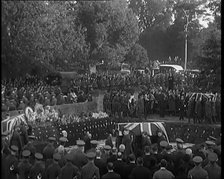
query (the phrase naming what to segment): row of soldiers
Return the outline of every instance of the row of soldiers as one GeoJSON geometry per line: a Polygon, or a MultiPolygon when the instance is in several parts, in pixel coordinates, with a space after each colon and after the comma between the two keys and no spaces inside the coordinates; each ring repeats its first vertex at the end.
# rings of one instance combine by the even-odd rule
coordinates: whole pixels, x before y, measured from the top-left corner
{"type": "MultiPolygon", "coordinates": [[[[17,177],[23,179],[33,178],[36,179],[51,179],[56,178],[67,179],[80,178],[84,179],[101,178],[105,179],[109,177],[124,179],[151,178],[155,179],[172,178],[197,178],[201,176],[204,178],[221,178],[221,171],[220,146],[217,147],[216,143],[210,140],[206,141],[204,145],[195,150],[191,148],[184,149],[184,141],[178,138],[176,140],[176,145],[173,149],[166,140],[162,140],[157,144],[148,144],[145,146],[141,155],[136,155],[132,152],[128,152],[129,148],[124,141],[118,146],[105,145],[100,148],[98,141],[90,140],[91,146],[87,151],[86,148],[86,143],[82,140],[77,140],[75,147],[66,150],[65,146],[67,141],[66,137],[59,138],[59,147],[56,143],[56,137],[49,137],[48,143],[43,147],[37,147],[35,144],[35,136],[29,136],[29,142],[23,149],[20,156],[17,145],[7,146],[6,142],[3,144],[2,153],[2,161],[5,165],[2,165],[2,178],[12,179],[17,177]]],[[[3,141],[5,141],[5,136],[2,136],[3,141]]]]}
{"type": "Polygon", "coordinates": [[[185,93],[183,90],[174,90],[150,88],[139,93],[137,99],[135,97],[133,92],[129,92],[124,90],[113,90],[105,93],[103,101],[104,111],[113,116],[128,117],[126,116],[135,117],[143,117],[147,118],[150,114],[154,114],[156,113],[163,117],[166,115],[179,116],[179,120],[183,120],[187,116],[189,123],[193,117],[193,123],[202,123],[200,122],[209,123],[215,123],[221,121],[221,98],[220,94],[206,96],[205,94],[193,95],[185,93]]]}

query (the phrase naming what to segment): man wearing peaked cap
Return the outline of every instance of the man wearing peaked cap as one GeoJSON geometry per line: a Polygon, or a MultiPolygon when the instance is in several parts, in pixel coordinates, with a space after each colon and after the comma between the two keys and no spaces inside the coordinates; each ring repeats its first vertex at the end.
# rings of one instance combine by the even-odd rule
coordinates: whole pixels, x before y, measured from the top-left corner
{"type": "Polygon", "coordinates": [[[81,178],[86,179],[90,178],[94,178],[94,177],[98,179],[100,178],[99,169],[94,163],[94,159],[96,155],[96,154],[92,152],[88,152],[86,156],[88,157],[88,163],[81,168],[81,178]]]}
{"type": "Polygon", "coordinates": [[[111,146],[107,145],[105,145],[104,148],[106,150],[111,150],[111,146]]]}
{"type": "Polygon", "coordinates": [[[216,153],[209,153],[208,156],[209,163],[203,168],[208,172],[209,179],[211,178],[212,179],[217,179],[221,178],[221,167],[216,163],[218,159],[218,157],[216,153]]]}
{"type": "Polygon", "coordinates": [[[38,160],[42,160],[43,159],[43,155],[40,153],[35,153],[35,158],[38,160]]]}
{"type": "Polygon", "coordinates": [[[167,148],[168,146],[168,145],[167,141],[162,141],[161,140],[160,145],[162,148],[167,148]]]}
{"type": "Polygon", "coordinates": [[[53,155],[55,151],[54,143],[56,140],[56,138],[54,137],[49,137],[49,143],[44,147],[43,152],[42,151],[45,160],[50,159],[54,158],[53,157],[53,155]]]}
{"type": "Polygon", "coordinates": [[[30,178],[39,178],[37,177],[44,178],[45,176],[45,166],[43,162],[41,160],[43,159],[43,155],[40,153],[35,153],[35,156],[36,160],[34,164],[31,168],[30,173],[30,178]]]}
{"type": "Polygon", "coordinates": [[[30,173],[30,168],[31,170],[32,165],[29,160],[29,157],[31,153],[29,150],[24,150],[22,153],[23,158],[22,160],[18,165],[18,173],[20,178],[27,178],[27,173],[30,173]]]}
{"type": "Polygon", "coordinates": [[[22,156],[25,158],[28,158],[30,156],[31,152],[29,150],[25,150],[22,152],[22,156]]]}
{"type": "Polygon", "coordinates": [[[188,178],[203,178],[208,179],[208,172],[201,167],[201,164],[203,160],[200,156],[195,156],[193,159],[193,161],[195,165],[195,167],[188,172],[188,178]]]}
{"type": "Polygon", "coordinates": [[[53,162],[46,170],[46,174],[47,178],[57,178],[58,176],[58,179],[61,173],[61,168],[58,162],[61,158],[61,155],[59,153],[55,153],[53,156],[54,161],[53,162]]]}
{"type": "Polygon", "coordinates": [[[63,137],[60,137],[59,139],[60,145],[56,148],[55,152],[57,153],[57,152],[61,153],[65,153],[65,149],[64,148],[67,141],[68,141],[67,138],[63,137]]]}
{"type": "Polygon", "coordinates": [[[13,145],[9,148],[11,148],[11,154],[10,154],[7,156],[6,157],[4,161],[4,162],[6,162],[1,164],[5,167],[3,169],[5,170],[2,172],[5,172],[5,178],[14,179],[18,178],[16,177],[16,173],[13,171],[17,171],[16,170],[18,163],[18,158],[16,156],[16,152],[18,151],[18,147],[13,145]]]}
{"type": "Polygon", "coordinates": [[[54,137],[50,137],[47,139],[51,142],[55,142],[56,140],[56,138],[54,137]]]}
{"type": "Polygon", "coordinates": [[[77,140],[76,143],[78,147],[78,148],[73,150],[73,148],[70,152],[70,153],[72,156],[72,163],[78,167],[80,170],[81,168],[81,167],[85,165],[88,161],[88,160],[84,152],[84,145],[85,145],[84,141],[80,140],[77,140]]]}
{"type": "Polygon", "coordinates": [[[15,145],[13,145],[10,147],[11,151],[16,152],[18,152],[19,148],[15,145]]]}

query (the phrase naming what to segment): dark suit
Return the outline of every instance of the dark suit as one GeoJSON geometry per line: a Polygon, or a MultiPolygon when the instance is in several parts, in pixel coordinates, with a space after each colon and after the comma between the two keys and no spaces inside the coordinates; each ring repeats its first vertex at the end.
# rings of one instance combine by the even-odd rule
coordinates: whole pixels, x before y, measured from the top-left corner
{"type": "Polygon", "coordinates": [[[16,179],[17,177],[16,178],[16,174],[18,171],[18,167],[17,169],[18,165],[18,160],[15,156],[11,155],[8,155],[5,159],[6,163],[4,165],[3,163],[1,164],[6,166],[6,171],[4,171],[6,174],[6,178],[9,179],[16,179]]]}
{"type": "Polygon", "coordinates": [[[101,159],[97,159],[97,157],[94,161],[94,164],[97,165],[95,166],[99,168],[99,172],[101,177],[105,174],[107,173],[107,164],[101,159]]]}
{"type": "Polygon", "coordinates": [[[123,169],[126,164],[123,160],[117,160],[113,163],[114,165],[114,172],[118,173],[123,179],[122,175],[123,177],[123,169]]]}
{"type": "Polygon", "coordinates": [[[61,168],[58,163],[55,162],[53,163],[47,168],[46,173],[46,179],[58,179],[56,178],[60,175],[61,171],[61,168]]]}
{"type": "Polygon", "coordinates": [[[136,164],[134,163],[130,163],[126,165],[125,165],[123,169],[123,179],[129,179],[129,176],[134,168],[136,167],[136,164]]]}
{"type": "Polygon", "coordinates": [[[55,151],[55,147],[50,143],[46,144],[48,145],[43,149],[43,155],[45,160],[48,159],[52,159],[53,157],[53,155],[55,151]]]}
{"type": "Polygon", "coordinates": [[[70,162],[67,162],[65,166],[63,168],[62,166],[60,177],[59,175],[59,179],[72,179],[76,176],[79,176],[79,169],[70,162]]]}
{"type": "Polygon", "coordinates": [[[152,179],[152,172],[151,174],[150,170],[143,166],[138,166],[134,168],[131,173],[130,178],[131,179],[140,179],[138,178],[145,179],[152,179]]]}
{"type": "Polygon", "coordinates": [[[121,179],[120,175],[114,172],[110,172],[106,173],[106,174],[102,176],[102,179],[121,179]]]}
{"type": "Polygon", "coordinates": [[[37,161],[39,162],[37,162],[31,167],[30,174],[30,178],[32,179],[36,179],[39,174],[43,179],[45,176],[45,167],[44,163],[37,161]]]}
{"type": "Polygon", "coordinates": [[[84,179],[92,179],[95,175],[96,179],[98,179],[100,178],[99,169],[99,168],[95,166],[94,162],[88,162],[87,164],[82,167],[81,172],[81,178],[84,179]]]}
{"type": "Polygon", "coordinates": [[[112,163],[117,160],[117,158],[116,153],[115,155],[111,155],[107,160],[107,164],[109,162],[113,162],[112,163]]]}
{"type": "Polygon", "coordinates": [[[28,179],[28,178],[30,171],[30,170],[32,166],[26,158],[24,161],[23,159],[23,161],[19,163],[18,167],[19,179],[28,179]]]}
{"type": "Polygon", "coordinates": [[[80,169],[86,164],[87,164],[88,161],[86,156],[81,150],[77,149],[72,151],[71,152],[72,157],[73,155],[72,162],[72,163],[80,169]]]}
{"type": "Polygon", "coordinates": [[[165,169],[161,169],[155,172],[153,176],[153,179],[165,179],[163,178],[170,179],[174,179],[175,177],[172,172],[171,172],[164,168],[165,169]]]}

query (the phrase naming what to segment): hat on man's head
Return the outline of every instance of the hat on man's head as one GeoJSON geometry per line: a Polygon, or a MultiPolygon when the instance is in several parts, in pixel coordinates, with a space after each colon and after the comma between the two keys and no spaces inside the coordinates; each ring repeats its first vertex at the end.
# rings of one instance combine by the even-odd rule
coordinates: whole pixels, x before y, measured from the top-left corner
{"type": "Polygon", "coordinates": [[[48,140],[51,141],[56,141],[56,138],[54,137],[49,137],[48,140]]]}
{"type": "Polygon", "coordinates": [[[183,145],[184,141],[182,139],[178,138],[176,138],[176,142],[178,143],[182,143],[183,145]]]}
{"type": "Polygon", "coordinates": [[[25,150],[22,152],[22,156],[25,157],[29,157],[31,153],[29,150],[25,150]]]}
{"type": "Polygon", "coordinates": [[[35,153],[35,158],[38,160],[42,160],[43,159],[43,155],[40,153],[35,153]]]}
{"type": "Polygon", "coordinates": [[[68,141],[67,138],[63,137],[60,137],[59,140],[61,142],[67,142],[68,141]]]}
{"type": "Polygon", "coordinates": [[[209,140],[204,143],[209,146],[214,146],[216,144],[212,141],[209,140]]]}
{"type": "Polygon", "coordinates": [[[12,151],[17,152],[19,150],[17,146],[15,145],[13,145],[10,147],[12,151]]]}
{"type": "Polygon", "coordinates": [[[92,140],[89,142],[93,145],[98,145],[98,141],[94,140],[92,140]]]}
{"type": "Polygon", "coordinates": [[[111,150],[111,146],[107,145],[105,145],[104,148],[106,150],[111,150]]]}
{"type": "Polygon", "coordinates": [[[193,158],[193,162],[197,163],[201,163],[203,160],[201,156],[196,156],[193,158]]]}
{"type": "Polygon", "coordinates": [[[164,140],[165,141],[161,141],[160,144],[160,146],[164,148],[168,147],[168,142],[164,140]]]}
{"type": "Polygon", "coordinates": [[[84,146],[85,144],[86,143],[82,140],[77,140],[76,142],[77,146],[84,146]]]}
{"type": "Polygon", "coordinates": [[[208,154],[208,160],[212,162],[214,162],[218,160],[218,157],[216,153],[212,152],[208,154]]]}

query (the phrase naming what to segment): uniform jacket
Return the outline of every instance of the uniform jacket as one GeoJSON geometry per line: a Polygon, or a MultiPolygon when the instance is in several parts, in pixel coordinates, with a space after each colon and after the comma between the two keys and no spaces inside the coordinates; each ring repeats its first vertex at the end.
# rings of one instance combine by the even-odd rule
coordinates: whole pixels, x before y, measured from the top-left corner
{"type": "Polygon", "coordinates": [[[152,178],[152,174],[150,170],[143,166],[138,166],[134,168],[131,173],[130,178],[131,179],[140,179],[138,178],[145,179],[150,179],[152,178]]]}
{"type": "Polygon", "coordinates": [[[168,170],[164,168],[161,168],[161,169],[155,172],[153,176],[153,179],[174,179],[175,177],[172,172],[171,172],[168,170]]]}
{"type": "Polygon", "coordinates": [[[120,175],[114,172],[110,172],[106,173],[106,174],[102,176],[102,179],[121,179],[120,175]]]}
{"type": "Polygon", "coordinates": [[[60,176],[61,170],[61,168],[58,163],[55,162],[53,163],[47,168],[46,173],[46,179],[57,179],[58,176],[60,176]]]}
{"type": "Polygon", "coordinates": [[[59,175],[59,179],[72,179],[76,176],[79,177],[80,175],[78,168],[75,166],[70,162],[68,162],[63,168],[62,166],[60,177],[59,175]]]}
{"type": "Polygon", "coordinates": [[[81,179],[91,179],[95,176],[96,179],[99,179],[99,177],[100,179],[99,168],[95,166],[94,162],[88,162],[87,164],[82,167],[81,172],[81,179]]]}
{"type": "Polygon", "coordinates": [[[205,170],[200,166],[196,166],[188,172],[188,177],[192,179],[208,179],[208,172],[205,170]]]}

